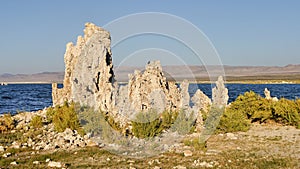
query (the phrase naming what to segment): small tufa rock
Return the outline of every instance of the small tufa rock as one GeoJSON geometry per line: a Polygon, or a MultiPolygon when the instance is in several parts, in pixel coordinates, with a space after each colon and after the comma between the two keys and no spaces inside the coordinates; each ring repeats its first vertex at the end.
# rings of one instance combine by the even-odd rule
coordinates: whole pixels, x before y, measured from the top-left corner
{"type": "Polygon", "coordinates": [[[37,165],[41,163],[38,161],[33,161],[33,164],[37,165]]]}
{"type": "Polygon", "coordinates": [[[237,140],[238,138],[232,133],[226,133],[227,138],[231,140],[237,140]]]}
{"type": "Polygon", "coordinates": [[[6,158],[12,155],[10,154],[12,153],[6,153],[1,156],[5,158],[6,158]]]}
{"type": "Polygon", "coordinates": [[[179,165],[174,167],[172,168],[174,169],[186,169],[186,167],[179,165]]]}
{"type": "Polygon", "coordinates": [[[19,164],[15,161],[14,161],[9,164],[11,165],[17,165],[19,164]]]}
{"type": "Polygon", "coordinates": [[[189,157],[193,155],[192,151],[190,150],[184,150],[184,152],[183,152],[185,157],[189,157]]]}
{"type": "Polygon", "coordinates": [[[199,163],[199,166],[208,168],[212,168],[213,166],[213,164],[211,163],[205,162],[207,161],[202,161],[204,162],[199,163]]]}
{"type": "Polygon", "coordinates": [[[0,152],[4,152],[5,150],[6,149],[2,146],[0,146],[0,152]]]}
{"type": "Polygon", "coordinates": [[[228,89],[225,87],[223,77],[221,76],[220,75],[217,82],[216,80],[216,88],[215,86],[212,90],[212,96],[213,104],[220,106],[226,106],[228,102],[229,97],[228,94],[228,89]]]}
{"type": "Polygon", "coordinates": [[[278,98],[276,97],[271,97],[270,91],[269,91],[266,87],[264,91],[265,97],[265,98],[269,100],[278,101],[278,98]]]}
{"type": "Polygon", "coordinates": [[[61,162],[50,161],[48,164],[48,168],[49,167],[55,168],[54,167],[58,168],[62,168],[62,166],[61,162]]]}

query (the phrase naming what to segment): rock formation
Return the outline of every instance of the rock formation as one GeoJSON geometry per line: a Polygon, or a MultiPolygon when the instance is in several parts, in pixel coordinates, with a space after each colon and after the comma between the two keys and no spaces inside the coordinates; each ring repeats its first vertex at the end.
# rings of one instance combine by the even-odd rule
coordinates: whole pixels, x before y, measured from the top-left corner
{"type": "Polygon", "coordinates": [[[110,44],[110,33],[99,27],[98,27],[91,23],[86,23],[84,31],[84,37],[78,36],[77,43],[75,46],[71,43],[67,44],[66,52],[64,57],[65,65],[65,75],[62,89],[58,89],[56,84],[53,84],[53,90],[52,94],[53,98],[53,105],[59,105],[66,101],[71,101],[78,102],[82,105],[87,105],[104,111],[108,111],[112,110],[112,94],[114,77],[111,53],[110,44]]]}
{"type": "Polygon", "coordinates": [[[212,89],[212,96],[213,104],[221,106],[226,106],[228,102],[229,97],[228,94],[228,89],[225,87],[223,78],[221,75],[216,82],[216,86],[212,89]]]}
{"type": "MultiPolygon", "coordinates": [[[[188,91],[189,84],[188,81],[183,81],[179,89],[174,82],[168,82],[163,72],[161,65],[159,61],[149,61],[144,71],[135,71],[134,74],[129,75],[129,81],[127,85],[119,85],[115,83],[112,60],[112,55],[110,47],[110,34],[105,30],[90,23],[86,23],[83,37],[79,36],[75,46],[71,43],[67,44],[66,52],[64,56],[65,66],[65,75],[63,84],[63,88],[59,89],[56,84],[52,84],[53,90],[52,94],[54,106],[63,104],[66,101],[80,103],[81,106],[87,106],[92,107],[96,110],[101,110],[111,117],[123,127],[127,127],[135,114],[139,112],[146,112],[150,110],[157,111],[159,114],[165,110],[174,111],[183,110],[189,113],[193,111],[198,114],[202,110],[206,111],[211,102],[209,98],[199,91],[193,96],[194,105],[193,110],[190,106],[190,97],[188,91]]],[[[216,98],[223,97],[223,90],[224,86],[221,81],[217,86],[216,98]]],[[[196,114],[199,118],[196,121],[201,121],[203,116],[196,114]]],[[[226,104],[228,99],[219,101],[226,104]]]]}
{"type": "Polygon", "coordinates": [[[278,98],[276,97],[271,97],[270,91],[269,91],[266,87],[264,91],[265,97],[265,98],[269,100],[278,101],[278,98]]]}
{"type": "Polygon", "coordinates": [[[167,82],[166,78],[163,73],[162,68],[159,61],[151,61],[145,66],[145,70],[143,72],[135,71],[133,75],[129,75],[128,92],[128,96],[129,102],[132,106],[134,110],[138,112],[153,109],[161,113],[163,110],[173,110],[179,108],[181,104],[181,99],[179,90],[173,82],[167,82]]]}

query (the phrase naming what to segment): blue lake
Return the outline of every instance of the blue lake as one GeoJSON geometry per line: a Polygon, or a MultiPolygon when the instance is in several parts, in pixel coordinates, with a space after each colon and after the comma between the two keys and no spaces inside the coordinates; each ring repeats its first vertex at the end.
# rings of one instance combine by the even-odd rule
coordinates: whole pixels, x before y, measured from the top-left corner
{"type": "MultiPolygon", "coordinates": [[[[7,112],[14,113],[21,111],[34,111],[39,110],[52,105],[52,101],[51,90],[52,92],[51,84],[12,84],[5,86],[0,86],[0,115],[7,112]]],[[[264,89],[267,88],[271,91],[271,95],[272,97],[292,99],[300,98],[300,84],[227,84],[226,86],[229,91],[229,103],[235,100],[237,96],[251,90],[263,96],[264,89]]],[[[190,97],[194,94],[198,88],[211,98],[211,90],[214,86],[210,84],[190,84],[189,89],[190,97]]]]}

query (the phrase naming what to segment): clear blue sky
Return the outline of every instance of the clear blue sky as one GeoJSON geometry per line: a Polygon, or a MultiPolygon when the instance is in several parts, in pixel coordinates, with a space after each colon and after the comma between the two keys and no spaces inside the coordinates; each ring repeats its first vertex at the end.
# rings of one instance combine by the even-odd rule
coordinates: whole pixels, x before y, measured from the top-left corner
{"type": "MultiPolygon", "coordinates": [[[[96,0],[92,1],[60,0],[43,1],[41,0],[1,0],[0,5],[0,74],[5,73],[35,73],[47,71],[64,71],[63,57],[66,43],[70,41],[75,42],[78,35],[83,35],[84,23],[88,22],[92,22],[100,26],[104,25],[113,20],[126,15],[141,12],[160,12],[169,13],[183,18],[191,22],[204,32],[212,42],[216,48],[224,65],[250,65],[283,66],[289,64],[300,64],[300,1],[296,0],[249,0],[245,1],[235,0],[226,0],[222,1],[212,0],[206,1],[196,0],[192,1],[162,0],[164,1],[154,0],[149,1],[143,0],[139,1],[127,0],[120,1],[112,0],[106,1],[96,0]]],[[[187,64],[194,64],[192,60],[187,64]]]]}

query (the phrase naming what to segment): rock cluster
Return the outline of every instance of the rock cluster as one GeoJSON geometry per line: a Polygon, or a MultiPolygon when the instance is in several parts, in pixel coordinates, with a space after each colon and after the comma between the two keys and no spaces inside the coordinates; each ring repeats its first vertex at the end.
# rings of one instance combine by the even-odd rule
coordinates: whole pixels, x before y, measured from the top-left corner
{"type": "MultiPolygon", "coordinates": [[[[68,44],[64,58],[66,68],[64,81],[62,90],[57,88],[57,84],[53,84],[53,105],[60,105],[66,101],[80,103],[81,106],[87,106],[92,107],[96,110],[102,111],[114,118],[115,121],[119,123],[121,127],[127,126],[130,122],[129,118],[124,118],[133,116],[138,112],[145,112],[152,110],[159,112],[166,110],[176,111],[181,110],[198,112],[203,111],[208,111],[207,108],[211,103],[210,99],[200,90],[193,97],[194,107],[190,108],[190,97],[188,91],[189,84],[188,81],[184,81],[180,84],[180,88],[176,86],[175,82],[168,82],[163,72],[161,65],[159,61],[150,61],[145,67],[145,71],[135,71],[134,74],[129,75],[129,81],[127,85],[123,86],[119,86],[115,83],[112,60],[112,55],[110,47],[110,36],[107,31],[90,23],[85,24],[84,37],[79,36],[75,46],[71,43],[68,44]]],[[[216,93],[217,103],[222,94],[222,92],[216,93]]],[[[225,87],[220,84],[216,86],[222,89],[225,87]]],[[[201,115],[198,115],[198,121],[202,121],[201,115]]],[[[222,104],[225,102],[223,98],[222,104]]]]}
{"type": "MultiPolygon", "coordinates": [[[[28,112],[20,113],[16,115],[11,117],[11,120],[15,122],[14,127],[10,131],[11,133],[18,132],[24,133],[23,138],[18,141],[13,141],[9,148],[16,148],[14,149],[25,148],[31,148],[35,150],[44,150],[65,149],[71,149],[79,147],[92,146],[98,146],[98,144],[91,140],[88,135],[82,136],[79,135],[76,130],[72,130],[68,128],[62,133],[56,132],[52,123],[45,125],[38,129],[32,127],[30,124],[31,121],[34,116],[40,116],[45,119],[46,117],[46,109],[36,112],[28,112]]],[[[0,152],[5,150],[9,147],[0,146],[0,152]]]]}

